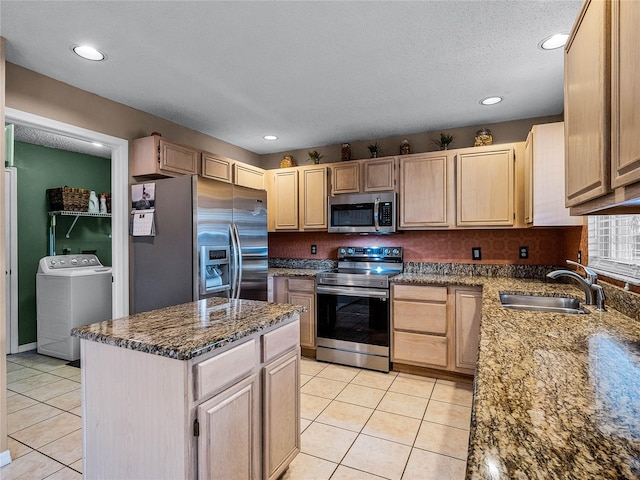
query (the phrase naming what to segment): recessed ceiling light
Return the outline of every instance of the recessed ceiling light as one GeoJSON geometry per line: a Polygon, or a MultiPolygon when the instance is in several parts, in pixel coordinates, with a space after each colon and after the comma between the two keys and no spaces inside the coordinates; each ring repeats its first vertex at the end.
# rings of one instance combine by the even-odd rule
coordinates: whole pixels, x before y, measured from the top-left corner
{"type": "Polygon", "coordinates": [[[100,61],[105,59],[107,57],[103,53],[92,47],[84,45],[77,45],[71,49],[78,55],[83,58],[94,61],[100,61]]]}
{"type": "Polygon", "coordinates": [[[551,50],[559,48],[564,47],[566,43],[569,36],[568,34],[554,34],[549,37],[545,38],[541,43],[540,41],[539,47],[544,50],[551,50]]]}
{"type": "Polygon", "coordinates": [[[274,135],[266,135],[262,138],[266,139],[264,140],[273,141],[278,139],[278,137],[274,135]]]}
{"type": "Polygon", "coordinates": [[[499,96],[493,96],[489,97],[486,97],[479,102],[483,105],[493,105],[499,103],[503,100],[503,98],[499,96]]]}

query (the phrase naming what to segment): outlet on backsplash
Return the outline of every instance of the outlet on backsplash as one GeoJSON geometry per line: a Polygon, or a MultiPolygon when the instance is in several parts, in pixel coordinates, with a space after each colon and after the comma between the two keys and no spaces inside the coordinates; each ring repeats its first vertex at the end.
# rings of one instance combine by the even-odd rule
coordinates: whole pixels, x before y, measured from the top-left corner
{"type": "Polygon", "coordinates": [[[311,254],[317,254],[317,245],[311,245],[311,254]]]}
{"type": "Polygon", "coordinates": [[[482,247],[472,247],[472,260],[478,260],[478,261],[482,259],[481,248],[482,247]]]}
{"type": "Polygon", "coordinates": [[[528,259],[529,257],[529,247],[527,246],[520,246],[519,249],[519,258],[522,259],[528,259]]]}

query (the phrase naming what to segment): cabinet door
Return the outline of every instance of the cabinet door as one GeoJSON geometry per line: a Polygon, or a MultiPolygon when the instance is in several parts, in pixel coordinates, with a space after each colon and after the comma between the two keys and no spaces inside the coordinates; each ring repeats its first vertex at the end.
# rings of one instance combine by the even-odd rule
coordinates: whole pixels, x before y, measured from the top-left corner
{"type": "Polygon", "coordinates": [[[465,369],[474,370],[476,365],[479,343],[479,330],[481,314],[482,296],[482,292],[478,290],[455,289],[455,367],[465,369]]]}
{"type": "Polygon", "coordinates": [[[513,149],[493,150],[457,154],[457,226],[510,226],[514,224],[514,163],[513,149]]]}
{"type": "Polygon", "coordinates": [[[239,162],[235,162],[234,167],[234,184],[263,191],[265,188],[264,184],[265,172],[260,168],[239,162]]]}
{"type": "Polygon", "coordinates": [[[447,199],[448,195],[447,182],[447,155],[438,155],[436,156],[423,156],[400,159],[400,192],[399,211],[400,217],[399,228],[410,229],[434,227],[444,227],[448,226],[447,209],[447,199]]]}
{"type": "Polygon", "coordinates": [[[358,193],[360,190],[360,184],[359,171],[360,165],[356,162],[345,162],[347,163],[336,165],[331,167],[332,179],[331,191],[332,195],[347,193],[358,193]]]}
{"type": "Polygon", "coordinates": [[[364,192],[393,191],[395,188],[395,167],[396,161],[395,157],[390,157],[374,160],[370,160],[363,162],[364,168],[364,192]]]}
{"type": "Polygon", "coordinates": [[[314,230],[327,229],[327,170],[325,166],[303,167],[300,172],[300,198],[299,202],[300,216],[299,223],[302,230],[314,230]]]}
{"type": "MultiPolygon", "coordinates": [[[[610,75],[608,51],[609,39],[609,1],[586,0],[565,48],[565,106],[564,117],[565,123],[566,175],[565,179],[566,207],[574,206],[591,199],[604,195],[609,191],[610,175],[610,122],[609,117],[610,75]]],[[[638,52],[633,52],[634,60],[638,52]]]]}
{"type": "Polygon", "coordinates": [[[169,142],[159,138],[160,170],[186,175],[193,174],[197,174],[197,167],[199,155],[197,151],[193,149],[169,142]]]}
{"type": "Polygon", "coordinates": [[[534,204],[533,195],[534,195],[533,188],[533,164],[534,160],[533,145],[533,132],[530,131],[525,142],[524,163],[524,222],[527,224],[532,224],[534,219],[533,204],[534,204]]]}
{"type": "MultiPolygon", "coordinates": [[[[278,477],[286,469],[290,462],[300,450],[300,415],[299,364],[300,360],[299,351],[294,350],[264,367],[264,413],[263,418],[264,438],[263,453],[264,451],[263,478],[270,480],[278,477]]],[[[219,477],[223,478],[236,478],[234,477],[219,477]]]]}
{"type": "Polygon", "coordinates": [[[640,22],[640,4],[636,1],[614,1],[612,5],[612,99],[611,113],[612,121],[612,187],[619,187],[640,181],[640,117],[637,113],[640,108],[640,62],[637,55],[640,50],[640,33],[638,29],[640,22]]]}
{"type": "Polygon", "coordinates": [[[298,230],[299,223],[298,216],[298,205],[299,201],[298,192],[298,171],[294,169],[288,169],[283,171],[277,171],[273,173],[273,192],[272,201],[269,201],[268,208],[269,214],[273,214],[274,220],[274,228],[276,231],[281,230],[298,230]]]}
{"type": "Polygon", "coordinates": [[[200,429],[198,440],[198,479],[256,479],[259,475],[259,466],[255,463],[259,460],[260,438],[259,425],[260,411],[258,377],[254,374],[200,405],[197,412],[200,429]]]}
{"type": "Polygon", "coordinates": [[[211,153],[203,152],[202,155],[201,176],[228,183],[232,183],[232,174],[233,160],[216,155],[211,153]]]}
{"type": "Polygon", "coordinates": [[[409,332],[398,331],[394,331],[393,348],[393,362],[404,363],[421,366],[444,368],[448,367],[448,360],[447,337],[443,336],[428,335],[409,332]]]}
{"type": "Polygon", "coordinates": [[[315,292],[311,293],[297,292],[291,291],[291,285],[288,297],[288,303],[298,305],[303,305],[307,307],[307,312],[301,313],[300,316],[300,347],[315,348],[316,326],[316,299],[315,292]]]}

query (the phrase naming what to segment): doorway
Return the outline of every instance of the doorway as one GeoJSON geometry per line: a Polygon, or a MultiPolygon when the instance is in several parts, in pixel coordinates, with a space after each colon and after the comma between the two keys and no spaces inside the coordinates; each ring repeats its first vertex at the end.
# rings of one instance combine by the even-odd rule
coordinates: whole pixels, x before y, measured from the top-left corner
{"type": "MultiPolygon", "coordinates": [[[[111,205],[111,227],[112,231],[111,248],[113,282],[112,289],[112,317],[117,318],[128,315],[129,309],[129,280],[128,229],[128,183],[129,179],[128,164],[128,141],[79,127],[9,108],[5,108],[5,123],[11,123],[89,142],[97,142],[111,149],[111,190],[112,194],[111,205]]],[[[17,343],[17,328],[12,328],[10,341],[11,349],[6,353],[17,353],[21,350],[17,343]]],[[[31,349],[32,345],[24,347],[31,349]]],[[[7,318],[7,324],[11,323],[7,318]]]]}

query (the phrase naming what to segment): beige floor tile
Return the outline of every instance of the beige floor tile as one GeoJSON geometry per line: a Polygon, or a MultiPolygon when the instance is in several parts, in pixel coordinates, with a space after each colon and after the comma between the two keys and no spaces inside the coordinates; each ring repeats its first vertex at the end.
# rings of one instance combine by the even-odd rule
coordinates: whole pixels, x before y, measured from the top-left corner
{"type": "Polygon", "coordinates": [[[457,458],[466,461],[468,447],[469,431],[456,428],[444,425],[423,421],[417,436],[414,446],[421,449],[457,458]]]}
{"type": "Polygon", "coordinates": [[[61,410],[46,404],[38,403],[29,407],[22,409],[11,414],[7,415],[8,433],[12,434],[43,421],[61,414],[63,413],[61,410]]]}
{"type": "Polygon", "coordinates": [[[325,368],[316,375],[319,377],[326,378],[343,382],[350,382],[360,371],[360,369],[356,368],[339,365],[335,365],[331,364],[325,368]]]}
{"type": "Polygon", "coordinates": [[[342,465],[339,465],[335,472],[331,478],[331,480],[379,480],[385,478],[374,475],[342,465]]]}
{"type": "Polygon", "coordinates": [[[411,417],[417,419],[422,419],[429,400],[424,398],[392,392],[387,392],[384,396],[377,408],[383,411],[411,417]]]}
{"type": "Polygon", "coordinates": [[[412,451],[403,476],[401,480],[464,480],[466,468],[466,461],[414,448],[412,451]]]}
{"type": "MultiPolygon", "coordinates": [[[[8,446],[11,456],[12,460],[14,460],[34,450],[33,449],[21,443],[10,437],[8,437],[8,446]]],[[[1,474],[0,478],[2,478],[1,474]]]]}
{"type": "Polygon", "coordinates": [[[473,381],[474,380],[470,379],[467,381],[455,381],[440,378],[436,380],[436,383],[443,385],[454,386],[471,386],[473,385],[473,381]]]}
{"type": "Polygon", "coordinates": [[[313,422],[305,431],[301,436],[301,452],[321,458],[332,462],[339,463],[352,445],[358,434],[354,432],[316,422],[313,422]]]}
{"type": "Polygon", "coordinates": [[[72,377],[80,373],[80,369],[75,367],[69,366],[65,364],[53,370],[47,373],[49,373],[65,378],[72,377]]]}
{"type": "Polygon", "coordinates": [[[7,373],[12,372],[25,368],[27,368],[19,364],[13,362],[7,361],[6,364],[7,373]]]}
{"type": "Polygon", "coordinates": [[[41,375],[42,373],[41,371],[28,367],[22,367],[21,369],[10,372],[7,373],[7,384],[9,384],[17,382],[37,375],[41,375]]]}
{"type": "Polygon", "coordinates": [[[322,423],[349,430],[356,432],[360,432],[373,412],[373,409],[334,400],[317,418],[316,421],[322,423]]]}
{"type": "Polygon", "coordinates": [[[336,398],[336,400],[362,406],[369,408],[375,408],[385,394],[384,390],[377,389],[359,385],[349,384],[340,393],[336,398]]]}
{"type": "Polygon", "coordinates": [[[66,412],[64,412],[59,415],[48,419],[26,428],[12,434],[13,438],[33,448],[37,449],[81,428],[83,423],[81,418],[66,412]]]}
{"type": "Polygon", "coordinates": [[[53,398],[80,389],[80,385],[76,382],[67,379],[59,378],[59,381],[51,383],[41,387],[30,390],[25,393],[30,397],[42,402],[44,402],[53,398]]]}
{"type": "Polygon", "coordinates": [[[301,373],[304,374],[314,376],[329,365],[326,363],[321,363],[314,360],[307,359],[302,357],[300,368],[301,373]]]}
{"type": "Polygon", "coordinates": [[[78,383],[81,383],[81,373],[78,373],[72,376],[68,377],[68,379],[74,381],[78,383]]]}
{"type": "Polygon", "coordinates": [[[387,390],[394,380],[397,375],[395,372],[384,373],[367,370],[361,370],[358,374],[352,381],[352,383],[378,389],[387,390]]]}
{"type": "Polygon", "coordinates": [[[38,364],[43,362],[41,356],[36,353],[26,352],[25,353],[9,355],[7,357],[7,361],[18,364],[24,366],[30,367],[32,365],[38,364]]]}
{"type": "Polygon", "coordinates": [[[474,386],[460,383],[454,384],[446,384],[442,383],[438,380],[431,395],[431,399],[460,405],[464,406],[471,407],[473,402],[473,387],[474,386]]]}
{"type": "Polygon", "coordinates": [[[313,421],[303,418],[301,418],[300,421],[300,433],[302,433],[312,422],[313,421]]]}
{"type": "Polygon", "coordinates": [[[3,480],[38,480],[43,479],[65,467],[57,462],[36,451],[33,451],[19,458],[0,469],[0,477],[3,480]]]}
{"type": "Polygon", "coordinates": [[[77,430],[54,441],[39,448],[39,451],[61,463],[68,465],[82,459],[82,429],[77,430]]]}
{"type": "MultiPolygon", "coordinates": [[[[68,411],[72,410],[81,405],[81,390],[79,387],[69,392],[50,399],[45,402],[46,403],[62,410],[68,411]]],[[[29,392],[30,395],[33,392],[29,392]]]]}
{"type": "Polygon", "coordinates": [[[382,439],[376,438],[361,434],[358,437],[342,462],[343,465],[394,480],[400,480],[411,450],[411,447],[382,439]]]}
{"type": "Polygon", "coordinates": [[[318,396],[330,399],[334,399],[347,385],[347,383],[316,376],[308,382],[301,388],[301,392],[307,394],[318,396]]]}
{"type": "Polygon", "coordinates": [[[20,394],[16,394],[7,399],[7,414],[10,414],[39,403],[36,400],[20,394]]]}
{"type": "Polygon", "coordinates": [[[301,417],[309,420],[313,420],[330,404],[331,400],[321,397],[301,393],[301,417]]]}
{"type": "Polygon", "coordinates": [[[16,392],[21,393],[25,393],[30,390],[41,387],[48,384],[60,381],[60,377],[55,376],[48,373],[43,373],[18,381],[7,384],[7,388],[16,392]]]}
{"type": "Polygon", "coordinates": [[[409,395],[425,398],[430,398],[435,382],[426,380],[419,380],[412,378],[397,376],[389,388],[389,391],[409,395]]]}
{"type": "Polygon", "coordinates": [[[300,377],[300,386],[302,386],[304,385],[310,380],[315,377],[309,375],[301,374],[300,377]]]}
{"type": "Polygon", "coordinates": [[[12,396],[16,395],[19,393],[9,390],[8,388],[7,390],[7,398],[11,397],[12,396]]]}
{"type": "Polygon", "coordinates": [[[69,410],[69,414],[70,413],[77,416],[82,417],[82,406],[79,406],[71,410],[69,410]]]}
{"type": "Polygon", "coordinates": [[[51,358],[45,362],[34,364],[32,368],[34,368],[44,372],[51,373],[56,370],[66,365],[67,361],[68,360],[64,360],[51,358]]]}
{"type": "Polygon", "coordinates": [[[371,416],[361,433],[410,446],[414,443],[416,436],[421,425],[421,420],[391,413],[376,410],[371,416]]]}
{"type": "Polygon", "coordinates": [[[69,465],[69,467],[76,471],[77,471],[80,473],[82,473],[83,469],[83,465],[82,460],[79,460],[79,461],[72,463],[74,464],[69,465]]]}
{"type": "Polygon", "coordinates": [[[46,477],[46,480],[82,480],[82,474],[69,468],[64,468],[50,476],[46,477]]]}
{"type": "Polygon", "coordinates": [[[302,453],[299,453],[289,466],[288,470],[281,476],[279,480],[329,480],[337,465],[335,463],[302,453]]]}
{"type": "Polygon", "coordinates": [[[422,381],[426,381],[430,382],[435,383],[437,379],[436,378],[427,376],[408,373],[402,372],[398,373],[398,377],[403,378],[413,379],[422,381]]]}
{"type": "Polygon", "coordinates": [[[455,404],[431,400],[424,416],[424,420],[431,422],[468,430],[470,429],[471,413],[471,408],[455,404]]]}

